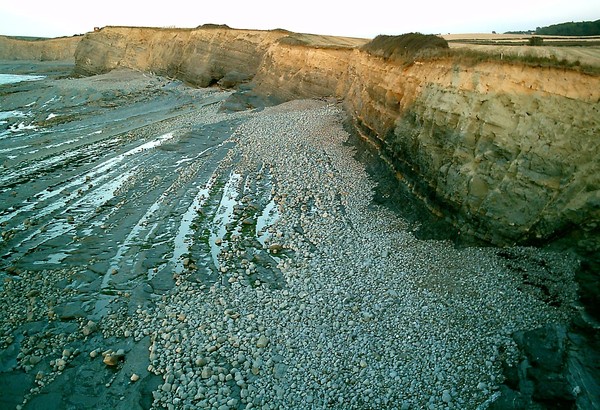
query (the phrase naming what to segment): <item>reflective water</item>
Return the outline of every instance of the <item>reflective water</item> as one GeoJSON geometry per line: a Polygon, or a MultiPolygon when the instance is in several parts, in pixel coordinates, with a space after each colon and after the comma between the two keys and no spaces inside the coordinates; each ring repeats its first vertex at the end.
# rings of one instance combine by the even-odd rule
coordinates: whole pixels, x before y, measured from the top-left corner
{"type": "Polygon", "coordinates": [[[0,74],[0,85],[7,84],[16,83],[26,81],[34,81],[43,79],[46,76],[32,75],[26,75],[6,74],[0,74]]]}

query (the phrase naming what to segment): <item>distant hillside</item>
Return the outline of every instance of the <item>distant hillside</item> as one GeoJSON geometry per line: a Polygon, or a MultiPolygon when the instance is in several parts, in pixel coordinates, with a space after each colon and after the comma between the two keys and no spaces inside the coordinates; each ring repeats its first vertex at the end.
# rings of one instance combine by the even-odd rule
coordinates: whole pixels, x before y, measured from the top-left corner
{"type": "Polygon", "coordinates": [[[589,36],[600,35],[600,19],[595,21],[571,22],[557,24],[544,27],[536,27],[535,33],[539,35],[550,35],[573,36],[589,36]]]}

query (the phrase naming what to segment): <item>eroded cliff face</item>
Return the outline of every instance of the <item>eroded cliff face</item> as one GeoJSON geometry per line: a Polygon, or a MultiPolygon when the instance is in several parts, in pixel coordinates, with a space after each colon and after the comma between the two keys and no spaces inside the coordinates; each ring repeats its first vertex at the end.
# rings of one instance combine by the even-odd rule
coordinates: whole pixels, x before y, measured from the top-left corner
{"type": "Polygon", "coordinates": [[[443,207],[458,210],[456,221],[466,231],[471,231],[494,243],[523,242],[547,239],[571,229],[595,230],[600,216],[600,144],[598,138],[600,127],[600,78],[562,70],[484,63],[473,66],[462,66],[449,60],[417,63],[407,67],[390,64],[361,53],[354,60],[355,73],[350,79],[347,96],[347,102],[362,125],[378,135],[402,172],[408,175],[419,192],[443,207]]]}
{"type": "Polygon", "coordinates": [[[565,70],[493,63],[464,64],[450,59],[429,60],[406,65],[373,56],[349,44],[313,45],[288,40],[293,39],[289,32],[236,30],[218,28],[186,30],[122,28],[106,28],[86,35],[77,50],[76,63],[78,72],[89,74],[104,72],[119,67],[128,67],[176,77],[201,86],[219,82],[231,86],[249,79],[255,93],[279,100],[332,96],[342,99],[361,130],[376,138],[417,193],[436,206],[450,210],[460,228],[498,244],[548,239],[574,228],[585,231],[597,231],[600,218],[600,77],[565,70]]]}
{"type": "Polygon", "coordinates": [[[348,70],[351,65],[352,50],[347,48],[317,48],[284,44],[275,44],[267,52],[253,80],[254,88],[257,93],[264,95],[271,95],[280,100],[288,100],[300,98],[314,98],[332,96],[343,98],[347,85],[348,70]]]}
{"type": "Polygon", "coordinates": [[[189,29],[167,29],[116,27],[106,27],[97,32],[87,34],[75,54],[76,64],[76,71],[82,74],[93,74],[105,72],[120,67],[151,71],[161,75],[175,77],[201,87],[209,86],[224,78],[231,78],[234,83],[251,78],[256,72],[266,50],[276,40],[286,35],[283,31],[234,30],[221,28],[189,29]]]}
{"type": "Polygon", "coordinates": [[[354,117],[362,131],[380,140],[385,150],[418,194],[434,207],[455,210],[455,223],[463,230],[498,244],[546,240],[572,229],[595,231],[600,217],[600,78],[566,70],[488,63],[467,66],[448,59],[419,62],[409,65],[394,63],[358,50],[276,46],[269,50],[254,80],[260,93],[273,93],[284,99],[333,95],[343,98],[350,114],[354,117]]]}
{"type": "Polygon", "coordinates": [[[35,60],[39,61],[62,60],[73,60],[76,49],[82,38],[81,36],[73,37],[65,37],[52,39],[38,40],[24,40],[4,36],[0,36],[0,60],[35,60]]]}

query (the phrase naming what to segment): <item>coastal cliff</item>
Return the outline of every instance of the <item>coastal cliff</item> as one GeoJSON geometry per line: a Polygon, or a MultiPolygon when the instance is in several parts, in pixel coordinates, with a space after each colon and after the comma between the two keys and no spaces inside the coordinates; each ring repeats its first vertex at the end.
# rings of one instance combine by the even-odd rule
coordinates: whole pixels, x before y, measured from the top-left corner
{"type": "Polygon", "coordinates": [[[155,72],[160,75],[177,78],[199,87],[207,87],[226,77],[239,81],[252,78],[256,72],[266,50],[278,39],[286,35],[283,31],[279,32],[275,31],[233,30],[217,27],[198,29],[163,29],[116,27],[106,27],[97,32],[87,34],[75,53],[77,72],[84,75],[104,73],[119,67],[123,67],[155,72]]]}
{"type": "Polygon", "coordinates": [[[434,207],[453,211],[454,222],[462,230],[498,244],[543,241],[572,230],[594,231],[600,218],[600,144],[597,138],[600,127],[600,77],[561,68],[543,68],[514,63],[489,62],[467,63],[447,58],[426,59],[408,64],[369,54],[360,47],[366,40],[304,35],[279,30],[271,31],[236,30],[220,27],[202,27],[191,30],[108,27],[85,35],[76,52],[76,68],[79,73],[94,74],[122,67],[151,71],[178,78],[195,85],[206,86],[219,82],[228,86],[250,81],[252,93],[281,101],[299,98],[334,96],[342,100],[361,131],[375,138],[416,192],[434,207]]]}
{"type": "Polygon", "coordinates": [[[547,69],[505,64],[482,63],[469,67],[444,59],[402,66],[386,62],[358,52],[354,62],[355,72],[349,79],[346,101],[358,122],[379,137],[400,171],[414,183],[418,191],[443,207],[457,210],[457,222],[463,230],[475,233],[494,243],[528,242],[551,238],[572,228],[592,230],[599,219],[600,180],[598,179],[600,148],[597,138],[600,129],[599,100],[600,78],[560,69],[547,69]]]}
{"type": "MultiPolygon", "coordinates": [[[[390,346],[384,366],[367,375],[368,382],[386,380],[392,385],[375,385],[375,396],[386,390],[394,393],[389,402],[400,403],[409,390],[413,396],[411,368],[422,378],[412,399],[416,406],[487,403],[490,409],[544,408],[547,402],[562,408],[598,408],[600,176],[600,79],[595,69],[567,67],[556,61],[546,65],[533,61],[468,56],[443,47],[439,52],[379,53],[374,41],[276,31],[234,30],[223,26],[203,26],[196,29],[105,27],[81,37],[75,55],[75,75],[104,74],[87,78],[58,78],[3,87],[3,108],[29,110],[35,99],[43,132],[31,131],[39,151],[4,138],[7,152],[22,152],[41,165],[13,156],[4,163],[10,219],[3,223],[2,241],[9,250],[3,260],[8,273],[5,300],[11,323],[14,317],[24,325],[20,329],[7,327],[5,362],[21,363],[0,373],[0,380],[14,380],[23,370],[36,374],[28,352],[19,362],[19,342],[26,349],[36,333],[29,321],[46,326],[36,315],[19,318],[20,307],[43,296],[34,314],[73,323],[72,306],[77,307],[83,338],[68,348],[97,352],[97,338],[88,337],[100,324],[106,344],[120,338],[127,326],[119,321],[130,316],[107,308],[97,316],[84,306],[95,298],[113,294],[113,289],[134,289],[125,296],[141,327],[127,328],[130,334],[169,334],[162,312],[186,312],[177,322],[195,324],[191,334],[202,337],[198,323],[213,326],[224,306],[235,306],[229,311],[257,312],[277,328],[261,349],[294,341],[295,346],[319,346],[319,340],[306,339],[307,322],[315,330],[339,321],[343,341],[331,345],[344,356],[318,354],[349,364],[356,357],[380,357],[379,345],[390,346]],[[418,341],[426,361],[416,367],[408,362],[406,383],[390,377],[390,367],[406,361],[403,353],[418,341]],[[366,354],[355,346],[374,347],[353,336],[384,340],[399,328],[413,336],[375,344],[375,350],[366,354]],[[258,227],[261,219],[277,218],[276,244],[258,227]],[[374,202],[418,211],[418,219],[400,217],[374,202]],[[66,268],[84,291],[67,298],[66,268]],[[231,283],[188,294],[188,283],[231,283]],[[362,321],[377,325],[380,339],[364,332],[362,321]],[[290,257],[281,268],[269,255],[281,252],[290,257]],[[223,200],[234,191],[236,204],[223,213],[223,200]],[[192,89],[174,78],[199,87],[217,85],[234,90],[192,89]],[[441,219],[422,211],[420,202],[407,193],[407,187],[441,219]],[[305,321],[281,325],[296,309],[305,321]],[[54,273],[62,299],[46,284],[54,273]],[[314,295],[309,304],[315,309],[306,312],[304,298],[296,295],[314,295]],[[347,321],[349,302],[360,321],[347,321]],[[343,314],[339,318],[323,314],[324,307],[343,314]],[[361,148],[373,144],[390,169],[370,149],[361,148]],[[547,244],[540,247],[507,247],[512,244],[547,244]],[[460,246],[480,243],[477,238],[499,246],[460,246]],[[43,278],[30,268],[43,263],[43,278]],[[428,224],[439,240],[427,240],[428,224]],[[481,350],[465,343],[492,343],[481,350]],[[340,122],[357,131],[349,136],[340,122]],[[359,163],[354,160],[375,157],[376,161],[359,163]],[[265,107],[294,99],[312,99],[265,107]],[[137,304],[148,303],[147,314],[137,304]],[[233,114],[231,110],[260,109],[233,114]],[[47,158],[58,161],[48,169],[47,158]]],[[[130,370],[143,358],[139,383],[115,383],[110,397],[137,397],[131,388],[143,389],[151,402],[182,403],[158,382],[175,376],[160,367],[148,367],[145,354],[126,352],[130,370]],[[162,395],[151,397],[148,376],[162,395]]],[[[213,332],[206,343],[176,343],[177,352],[151,348],[151,366],[167,366],[177,357],[195,357],[219,340],[213,332]]],[[[64,380],[50,387],[68,398],[73,372],[89,371],[95,387],[99,367],[106,361],[69,364],[64,380]]],[[[255,333],[232,349],[219,345],[219,359],[238,362],[238,351],[257,346],[255,333]]],[[[308,353],[290,348],[285,363],[304,363],[308,353]]],[[[298,388],[289,397],[302,397],[308,391],[299,372],[298,388]]],[[[190,400],[196,393],[198,374],[192,380],[194,389],[180,390],[190,400]]],[[[339,396],[366,396],[349,385],[339,396]]],[[[27,55],[28,42],[8,59],[27,55]]],[[[73,62],[60,62],[60,77],[73,62]]],[[[5,122],[7,134],[21,126],[5,122]]],[[[371,361],[353,367],[370,371],[371,361]]],[[[24,393],[10,393],[18,405],[24,393]]],[[[147,337],[136,348],[148,351],[147,337]]],[[[334,372],[343,380],[350,368],[334,372]]]]}
{"type": "Polygon", "coordinates": [[[66,37],[47,39],[28,39],[0,36],[0,60],[29,60],[44,61],[67,60],[73,60],[75,52],[83,36],[66,37]]]}

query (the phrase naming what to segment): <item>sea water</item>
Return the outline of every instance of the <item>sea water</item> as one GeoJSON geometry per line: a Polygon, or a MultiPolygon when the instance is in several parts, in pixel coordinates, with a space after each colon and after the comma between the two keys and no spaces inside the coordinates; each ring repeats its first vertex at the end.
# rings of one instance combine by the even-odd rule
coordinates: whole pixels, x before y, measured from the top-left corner
{"type": "MultiPolygon", "coordinates": [[[[2,85],[21,82],[26,81],[36,81],[45,78],[45,76],[35,75],[7,74],[0,73],[0,86],[2,85]]],[[[0,125],[7,123],[7,119],[15,117],[26,117],[27,115],[20,111],[2,111],[0,103],[0,125]]],[[[35,129],[35,126],[28,126],[23,123],[21,123],[13,127],[12,131],[16,131],[26,129],[35,129]]],[[[0,139],[4,138],[10,134],[10,130],[4,130],[0,132],[0,139]]]]}
{"type": "Polygon", "coordinates": [[[14,83],[22,82],[23,81],[34,81],[39,80],[44,78],[44,76],[34,75],[28,75],[6,74],[1,74],[0,72],[0,85],[14,83]]]}

